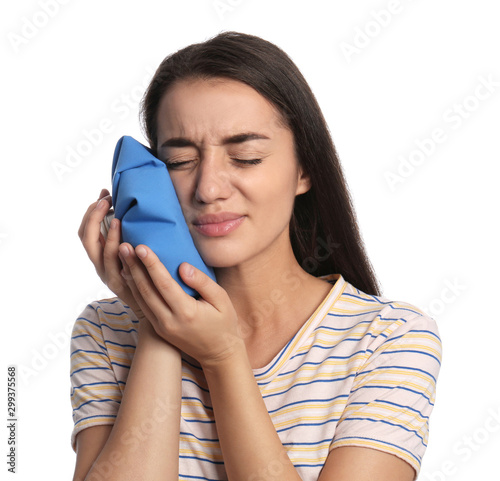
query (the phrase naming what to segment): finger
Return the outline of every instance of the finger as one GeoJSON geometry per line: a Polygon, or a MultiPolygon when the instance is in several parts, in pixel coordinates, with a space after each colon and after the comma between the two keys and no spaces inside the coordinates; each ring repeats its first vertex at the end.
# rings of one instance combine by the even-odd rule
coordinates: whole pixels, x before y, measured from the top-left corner
{"type": "Polygon", "coordinates": [[[95,208],[100,200],[104,197],[106,197],[110,195],[108,190],[106,189],[102,189],[97,201],[91,204],[84,215],[78,231],[78,236],[79,234],[80,239],[82,239],[84,230],[89,215],[95,208]]]}
{"type": "Polygon", "coordinates": [[[190,287],[197,291],[200,296],[206,301],[220,311],[222,308],[226,299],[227,295],[226,291],[206,274],[190,264],[184,261],[179,268],[179,273],[183,281],[190,287]]]}
{"type": "Polygon", "coordinates": [[[100,225],[110,207],[108,197],[104,197],[98,202],[94,209],[89,212],[85,226],[81,237],[82,243],[89,257],[96,267],[98,273],[102,274],[104,270],[103,249],[100,238],[100,225]]]}
{"type": "Polygon", "coordinates": [[[158,327],[157,319],[161,317],[163,321],[167,321],[171,316],[171,311],[158,291],[151,278],[147,270],[137,257],[134,250],[130,244],[124,243],[120,245],[119,251],[124,261],[123,276],[127,281],[127,283],[141,309],[145,309],[143,312],[149,319],[154,318],[152,323],[156,322],[156,327],[158,327]]]}
{"type": "Polygon", "coordinates": [[[119,257],[120,233],[120,221],[115,218],[111,222],[107,238],[105,242],[103,254],[103,266],[106,273],[108,287],[114,292],[117,293],[125,288],[125,283],[121,273],[122,267],[122,263],[119,257]]]}
{"type": "Polygon", "coordinates": [[[96,201],[89,206],[82,219],[82,221],[79,228],[78,233],[79,238],[82,239],[86,224],[87,224],[88,218],[90,214],[95,208],[97,205],[98,201],[96,201]]]}
{"type": "MultiPolygon", "coordinates": [[[[121,262],[122,268],[120,272],[121,276],[125,279],[126,282],[131,281],[133,281],[133,278],[131,274],[130,269],[128,265],[124,255],[121,253],[124,252],[124,248],[120,245],[118,255],[121,262]]],[[[134,250],[128,247],[127,246],[127,250],[131,252],[134,250]]],[[[131,254],[126,254],[129,255],[131,254]]]]}
{"type": "Polygon", "coordinates": [[[140,258],[157,290],[163,299],[170,307],[172,311],[179,313],[180,309],[191,303],[194,299],[186,293],[175,279],[171,275],[153,251],[148,246],[140,245],[135,248],[136,255],[140,258]]]}
{"type": "Polygon", "coordinates": [[[110,192],[106,189],[102,189],[99,196],[98,200],[102,199],[100,198],[106,197],[110,195],[110,192]]]}
{"type": "MultiPolygon", "coordinates": [[[[102,199],[99,200],[91,204],[84,215],[78,231],[78,235],[82,241],[84,234],[86,226],[88,222],[89,218],[92,213],[97,207],[102,199]]],[[[107,196],[103,198],[104,199],[110,204],[111,204],[111,196],[107,196]]],[[[109,211],[109,206],[108,209],[109,211]]]]}
{"type": "MultiPolygon", "coordinates": [[[[120,252],[119,256],[121,260],[123,266],[121,272],[121,274],[129,290],[132,295],[133,300],[137,305],[142,313],[146,318],[153,326],[158,324],[157,318],[153,313],[150,308],[144,300],[137,287],[131,274],[130,269],[124,257],[123,257],[120,252]]],[[[134,311],[135,306],[130,306],[134,311]]],[[[133,250],[130,246],[131,252],[133,250]]]]}
{"type": "Polygon", "coordinates": [[[137,256],[133,247],[127,243],[122,243],[119,247],[119,252],[122,259],[125,263],[123,267],[123,270],[128,280],[132,279],[144,299],[148,302],[156,297],[160,299],[161,297],[156,288],[146,268],[137,256]]]}

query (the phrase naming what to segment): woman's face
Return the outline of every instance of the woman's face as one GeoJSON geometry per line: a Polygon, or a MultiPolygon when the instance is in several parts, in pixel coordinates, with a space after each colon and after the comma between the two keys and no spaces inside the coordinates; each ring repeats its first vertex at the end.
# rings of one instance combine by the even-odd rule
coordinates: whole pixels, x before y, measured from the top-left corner
{"type": "Polygon", "coordinates": [[[186,80],[175,83],[161,99],[158,114],[158,157],[166,162],[188,226],[197,248],[207,265],[218,268],[242,265],[258,258],[266,262],[283,252],[290,253],[288,228],[296,195],[306,192],[309,188],[309,179],[303,176],[294,152],[293,134],[280,121],[278,113],[266,99],[246,84],[228,79],[186,80]]]}

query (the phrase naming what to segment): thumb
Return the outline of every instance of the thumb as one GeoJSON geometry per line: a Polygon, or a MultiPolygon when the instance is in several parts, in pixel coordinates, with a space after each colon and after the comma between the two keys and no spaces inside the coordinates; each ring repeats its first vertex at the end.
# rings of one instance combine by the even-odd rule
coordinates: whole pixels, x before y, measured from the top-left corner
{"type": "Polygon", "coordinates": [[[202,298],[219,310],[222,306],[222,304],[227,295],[224,289],[215,282],[207,275],[203,272],[185,261],[179,267],[179,274],[183,281],[190,287],[197,291],[202,298]]]}

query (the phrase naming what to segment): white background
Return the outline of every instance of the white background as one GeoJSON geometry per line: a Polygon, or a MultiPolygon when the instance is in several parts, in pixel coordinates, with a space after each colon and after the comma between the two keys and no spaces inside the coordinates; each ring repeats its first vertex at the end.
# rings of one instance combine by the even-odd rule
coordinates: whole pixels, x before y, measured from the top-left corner
{"type": "MultiPolygon", "coordinates": [[[[169,1],[67,0],[64,5],[53,0],[11,2],[0,16],[2,67],[0,98],[2,125],[0,248],[2,341],[0,383],[5,387],[8,364],[18,366],[18,475],[6,473],[7,429],[0,429],[1,479],[71,479],[75,456],[69,444],[72,427],[69,375],[69,330],[86,303],[108,295],[80,244],[76,233],[85,209],[110,182],[111,159],[117,139],[126,133],[145,143],[138,123],[138,100],[153,72],[166,54],[227,29],[256,34],[279,45],[292,57],[311,85],[327,118],[353,197],[366,246],[387,298],[410,302],[428,311],[438,322],[445,350],[428,445],[420,480],[447,480],[492,479],[497,476],[500,441],[500,395],[498,372],[499,315],[494,303],[498,293],[498,245],[500,94],[500,14],[497,0],[439,0],[307,1],[221,0],[218,9],[212,0],[169,1]],[[436,129],[441,129],[440,144],[428,140],[436,129]],[[391,188],[386,176],[391,173],[401,180],[391,188]],[[79,148],[82,156],[67,159],[69,150],[79,148]],[[490,81],[490,91],[478,85],[490,81]],[[99,135],[104,121],[108,131],[99,135]]],[[[2,425],[7,422],[6,401],[1,402],[2,425]]]]}

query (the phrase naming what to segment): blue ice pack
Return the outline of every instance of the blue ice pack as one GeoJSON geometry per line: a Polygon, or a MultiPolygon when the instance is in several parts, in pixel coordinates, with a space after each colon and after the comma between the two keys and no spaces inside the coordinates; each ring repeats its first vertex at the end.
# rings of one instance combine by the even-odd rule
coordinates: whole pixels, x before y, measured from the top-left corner
{"type": "Polygon", "coordinates": [[[179,283],[186,293],[196,297],[196,291],[184,284],[178,273],[178,268],[183,261],[194,266],[215,280],[213,270],[204,263],[193,242],[165,163],[154,156],[149,148],[129,136],[124,136],[118,141],[114,154],[112,169],[112,199],[115,217],[121,221],[122,239],[135,247],[140,244],[146,245],[155,253],[174,279],[179,283]]]}

